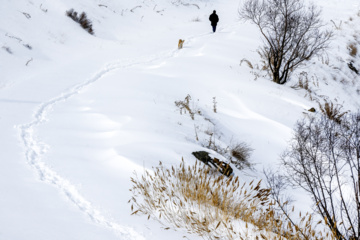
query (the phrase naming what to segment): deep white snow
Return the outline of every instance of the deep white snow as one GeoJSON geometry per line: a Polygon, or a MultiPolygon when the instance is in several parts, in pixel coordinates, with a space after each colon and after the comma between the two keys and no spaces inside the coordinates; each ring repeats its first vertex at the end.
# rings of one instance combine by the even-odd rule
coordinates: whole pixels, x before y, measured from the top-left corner
{"type": "MultiPolygon", "coordinates": [[[[315,3],[323,8],[324,23],[334,31],[334,38],[326,57],[312,60],[294,73],[291,81],[283,86],[274,84],[266,77],[256,78],[245,62],[240,66],[240,60],[245,58],[256,65],[260,60],[256,50],[262,43],[260,35],[255,26],[238,20],[237,10],[242,1],[234,0],[117,0],[2,0],[0,10],[0,160],[0,240],[90,239],[131,239],[202,239],[178,229],[167,229],[156,221],[140,216],[132,216],[128,201],[131,197],[130,178],[135,170],[140,173],[162,162],[167,166],[178,165],[182,158],[189,164],[196,162],[191,152],[204,149],[209,137],[204,132],[208,130],[216,133],[218,144],[226,146],[245,140],[254,150],[250,160],[255,164],[255,171],[235,172],[244,182],[262,178],[262,168],[276,168],[280,153],[284,151],[292,134],[292,126],[312,107],[318,108],[317,101],[311,101],[305,90],[296,90],[290,87],[295,85],[301,71],[306,71],[317,96],[323,95],[343,105],[344,110],[357,111],[360,107],[360,76],[351,71],[347,65],[350,61],[360,70],[360,4],[358,0],[320,0],[315,3]],[[85,11],[93,24],[95,35],[90,35],[64,14],[71,8],[79,12],[85,11]],[[192,97],[192,107],[201,111],[202,115],[196,115],[193,121],[188,114],[181,114],[173,102],[185,99],[188,94],[192,97]],[[217,33],[212,33],[208,17],[215,8],[220,18],[217,33]],[[348,44],[355,44],[359,50],[356,56],[350,56],[348,44]],[[177,43],[180,38],[185,40],[183,49],[177,50],[177,43]],[[217,101],[217,114],[213,110],[213,97],[217,101]]],[[[309,201],[299,196],[296,205],[301,209],[309,209],[309,201]]]]}

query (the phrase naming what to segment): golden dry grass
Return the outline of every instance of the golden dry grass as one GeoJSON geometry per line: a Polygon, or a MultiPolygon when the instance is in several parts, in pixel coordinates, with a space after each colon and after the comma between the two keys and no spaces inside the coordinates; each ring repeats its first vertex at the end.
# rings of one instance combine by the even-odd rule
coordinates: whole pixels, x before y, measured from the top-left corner
{"type": "Polygon", "coordinates": [[[319,103],[319,107],[322,113],[330,119],[336,121],[334,122],[341,123],[342,118],[348,111],[343,112],[341,109],[342,109],[342,105],[338,104],[334,104],[333,102],[325,100],[324,104],[319,103]]]}
{"type": "Polygon", "coordinates": [[[350,56],[355,57],[356,57],[358,50],[356,44],[352,43],[348,45],[349,52],[350,56]]]}
{"type": "Polygon", "coordinates": [[[222,175],[218,175],[202,165],[197,163],[193,166],[186,166],[183,161],[178,168],[165,168],[160,162],[160,166],[153,169],[153,173],[147,171],[141,176],[131,178],[133,185],[131,189],[133,197],[129,200],[133,214],[143,214],[149,218],[154,218],[169,226],[185,229],[189,232],[197,234],[207,239],[306,239],[332,239],[324,234],[324,238],[315,230],[310,214],[303,216],[298,224],[285,220],[284,215],[279,213],[276,209],[276,204],[269,199],[270,189],[261,188],[261,182],[240,183],[239,177],[226,178],[222,175]]]}
{"type": "Polygon", "coordinates": [[[195,118],[195,114],[197,114],[201,115],[201,112],[194,106],[190,107],[190,102],[192,99],[190,95],[188,94],[183,101],[179,100],[180,101],[175,101],[175,105],[179,108],[180,112],[180,114],[188,112],[190,116],[192,119],[193,121],[195,118]]]}
{"type": "Polygon", "coordinates": [[[249,161],[250,156],[253,150],[249,145],[244,142],[237,142],[237,143],[231,146],[230,149],[231,158],[230,161],[235,165],[237,169],[251,168],[251,164],[249,161]]]}

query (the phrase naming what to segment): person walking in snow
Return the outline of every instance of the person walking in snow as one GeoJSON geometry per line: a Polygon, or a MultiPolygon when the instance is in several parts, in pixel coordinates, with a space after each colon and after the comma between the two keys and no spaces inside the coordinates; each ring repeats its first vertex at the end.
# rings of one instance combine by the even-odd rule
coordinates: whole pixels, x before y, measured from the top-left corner
{"type": "Polygon", "coordinates": [[[213,27],[213,32],[217,31],[216,30],[216,27],[219,20],[218,14],[217,16],[215,9],[213,12],[209,17],[209,19],[211,23],[212,29],[213,27]]]}

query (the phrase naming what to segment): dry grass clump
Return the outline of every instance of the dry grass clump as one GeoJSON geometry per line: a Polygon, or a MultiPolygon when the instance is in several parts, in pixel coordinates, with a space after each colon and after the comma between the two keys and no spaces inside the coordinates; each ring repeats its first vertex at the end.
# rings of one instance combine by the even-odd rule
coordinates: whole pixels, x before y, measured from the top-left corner
{"type": "Polygon", "coordinates": [[[243,142],[238,142],[230,148],[230,153],[231,157],[230,161],[236,166],[236,168],[240,170],[246,168],[250,168],[251,166],[251,162],[250,164],[249,159],[253,150],[247,143],[243,142]]]}
{"type": "Polygon", "coordinates": [[[342,21],[339,22],[339,24],[336,24],[334,20],[330,20],[333,24],[336,30],[342,30],[342,21]]]}
{"type": "Polygon", "coordinates": [[[201,112],[194,107],[194,105],[191,109],[190,104],[190,102],[192,99],[190,95],[188,94],[183,101],[179,100],[180,101],[175,101],[175,105],[180,109],[180,114],[184,113],[189,112],[189,114],[193,121],[195,118],[195,114],[197,114],[201,115],[201,112]]]}
{"type": "Polygon", "coordinates": [[[227,178],[222,175],[215,175],[206,167],[202,167],[197,164],[191,167],[186,167],[183,161],[178,168],[167,169],[161,165],[154,169],[153,175],[147,171],[139,178],[137,177],[131,179],[133,186],[131,190],[134,194],[131,201],[137,209],[134,214],[142,213],[151,217],[165,220],[169,224],[177,228],[184,228],[188,231],[210,239],[216,239],[220,237],[223,239],[234,239],[241,236],[241,232],[237,231],[232,222],[237,220],[246,219],[254,221],[260,219],[263,211],[262,206],[269,202],[269,190],[260,188],[260,183],[240,184],[238,177],[234,178],[227,178]]]}
{"type": "Polygon", "coordinates": [[[161,165],[153,169],[153,174],[146,170],[143,176],[131,178],[133,185],[131,189],[133,196],[130,200],[133,213],[147,215],[148,219],[154,218],[168,226],[185,229],[190,233],[195,233],[206,239],[301,239],[326,239],[311,237],[317,235],[312,226],[311,215],[303,217],[300,223],[296,225],[284,220],[283,216],[276,211],[275,203],[269,199],[270,189],[261,188],[261,181],[257,183],[240,183],[238,177],[227,178],[222,175],[217,175],[201,165],[186,166],[182,160],[180,167],[168,169],[161,165]]]}
{"type": "Polygon", "coordinates": [[[328,117],[330,119],[340,124],[343,116],[347,113],[348,113],[348,111],[342,112],[342,110],[341,110],[343,106],[339,104],[334,104],[330,101],[329,103],[326,99],[324,104],[319,103],[319,107],[322,113],[328,117]]]}
{"type": "Polygon", "coordinates": [[[201,22],[201,21],[200,17],[195,17],[190,21],[195,22],[201,22]]]}
{"type": "Polygon", "coordinates": [[[308,73],[303,71],[299,74],[298,81],[295,85],[291,86],[294,89],[304,89],[306,92],[305,97],[308,97],[311,101],[315,100],[319,97],[316,92],[316,90],[313,90],[313,87],[318,88],[319,86],[319,81],[316,75],[309,77],[308,73]]]}
{"type": "Polygon", "coordinates": [[[251,70],[252,68],[251,72],[254,76],[255,77],[254,80],[256,80],[260,77],[267,77],[265,76],[269,75],[269,67],[267,63],[266,62],[264,57],[260,51],[258,51],[258,53],[260,56],[261,57],[260,64],[252,64],[249,60],[245,58],[240,61],[240,67],[244,61],[251,70]]]}
{"type": "Polygon", "coordinates": [[[242,63],[245,62],[248,66],[249,68],[254,69],[254,67],[250,61],[244,58],[244,60],[243,58],[240,62],[240,67],[242,63]]]}
{"type": "Polygon", "coordinates": [[[348,47],[350,56],[354,57],[356,56],[358,51],[357,46],[353,43],[349,44],[348,47]]]}

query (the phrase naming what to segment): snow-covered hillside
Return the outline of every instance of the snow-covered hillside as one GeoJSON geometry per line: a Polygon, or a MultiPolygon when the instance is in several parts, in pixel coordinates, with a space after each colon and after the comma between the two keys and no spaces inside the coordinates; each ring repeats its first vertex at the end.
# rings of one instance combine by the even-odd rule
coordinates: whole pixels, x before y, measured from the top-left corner
{"type": "MultiPolygon", "coordinates": [[[[238,20],[239,0],[90,0],[2,0],[0,11],[0,160],[0,240],[85,239],[202,239],[183,230],[167,229],[156,221],[132,215],[128,201],[131,197],[131,177],[134,171],[141,172],[154,166],[161,160],[165,166],[178,165],[183,157],[188,164],[196,162],[192,152],[205,149],[211,131],[218,144],[225,147],[240,141],[248,143],[254,150],[250,160],[254,165],[255,171],[235,172],[244,182],[262,178],[262,168],[274,167],[292,135],[292,126],[312,107],[318,108],[318,103],[312,99],[327,99],[342,104],[344,110],[355,111],[360,108],[360,76],[348,68],[349,62],[360,70],[360,4],[358,0],[323,0],[315,2],[323,8],[324,21],[335,33],[330,49],[324,58],[314,59],[295,72],[291,81],[282,87],[261,76],[256,80],[250,68],[239,62],[244,58],[255,64],[260,62],[256,49],[263,43],[255,26],[238,20]],[[90,35],[64,13],[70,9],[86,13],[93,24],[95,35],[90,35]],[[174,103],[189,95],[192,99],[191,106],[202,112],[193,119],[187,114],[181,113],[174,103]],[[310,81],[311,99],[307,90],[294,88],[302,71],[306,71],[310,81]],[[220,18],[217,32],[213,34],[207,17],[215,8],[220,18]],[[184,48],[177,50],[178,39],[185,39],[184,48]],[[351,45],[358,48],[357,54],[351,54],[351,45]],[[214,97],[217,104],[214,113],[214,97]]],[[[300,199],[298,207],[308,209],[308,202],[300,199]]],[[[220,160],[225,158],[212,151],[220,160]]]]}

